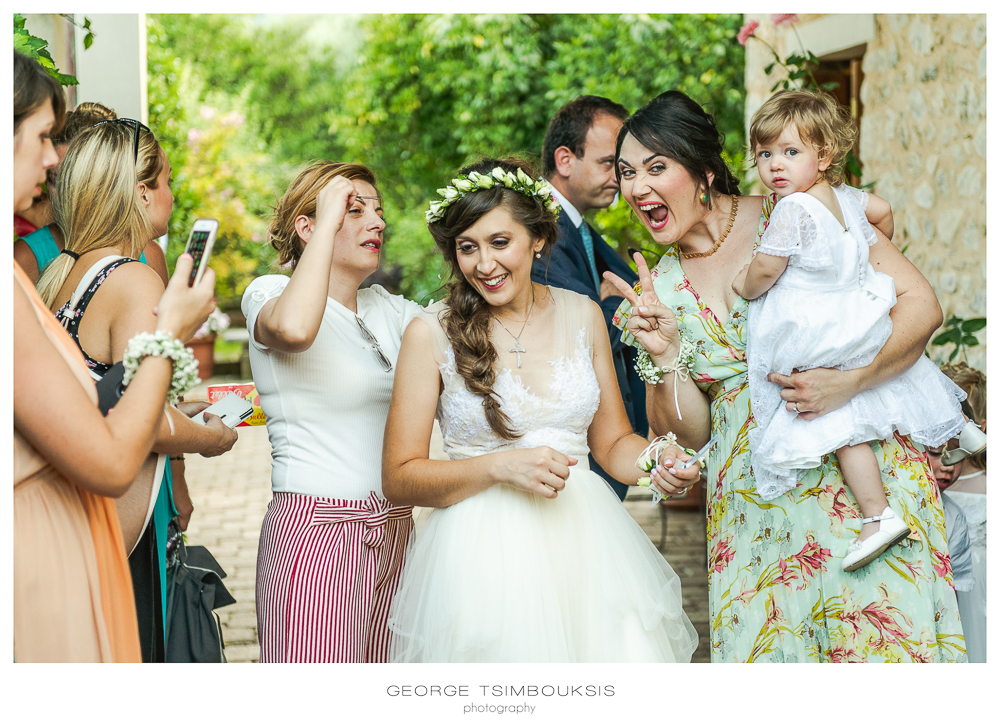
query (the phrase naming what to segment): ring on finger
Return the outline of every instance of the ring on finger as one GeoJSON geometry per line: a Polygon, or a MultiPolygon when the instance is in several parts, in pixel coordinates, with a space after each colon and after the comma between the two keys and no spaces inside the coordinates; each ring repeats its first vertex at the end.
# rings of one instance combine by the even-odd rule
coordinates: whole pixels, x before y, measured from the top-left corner
{"type": "Polygon", "coordinates": [[[802,411],[799,410],[798,403],[796,402],[793,403],[793,408],[796,413],[798,414],[802,411]]]}

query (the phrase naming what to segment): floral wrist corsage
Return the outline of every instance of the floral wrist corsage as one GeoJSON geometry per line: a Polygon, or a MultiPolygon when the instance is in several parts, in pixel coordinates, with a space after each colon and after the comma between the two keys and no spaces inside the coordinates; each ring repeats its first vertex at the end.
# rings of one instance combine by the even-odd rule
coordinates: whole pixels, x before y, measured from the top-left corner
{"type": "Polygon", "coordinates": [[[167,401],[173,405],[179,397],[191,389],[198,381],[198,365],[192,351],[165,330],[152,333],[139,333],[130,339],[123,358],[124,373],[122,385],[127,386],[137,371],[142,360],[148,356],[157,356],[169,358],[172,362],[173,370],[170,387],[167,394],[167,401]]]}
{"type": "MultiPolygon", "coordinates": [[[[636,357],[635,368],[640,377],[647,383],[653,385],[663,383],[663,374],[673,371],[680,380],[685,381],[690,378],[690,369],[694,366],[696,346],[683,335],[679,335],[680,347],[677,358],[673,364],[660,367],[654,364],[647,350],[640,348],[636,357]]],[[[677,385],[675,380],[674,391],[675,409],[679,420],[683,419],[679,407],[677,385]]]]}
{"type": "MultiPolygon", "coordinates": [[[[665,435],[656,437],[643,451],[637,459],[635,464],[637,468],[644,472],[649,473],[655,468],[659,461],[660,457],[667,447],[678,446],[677,440],[674,433],[669,432],[665,435]]],[[[651,482],[650,477],[646,476],[641,478],[637,481],[637,485],[645,487],[649,487],[651,482]]],[[[684,449],[688,455],[694,455],[695,451],[688,449],[684,449]]],[[[702,461],[698,461],[700,466],[702,461]]]]}

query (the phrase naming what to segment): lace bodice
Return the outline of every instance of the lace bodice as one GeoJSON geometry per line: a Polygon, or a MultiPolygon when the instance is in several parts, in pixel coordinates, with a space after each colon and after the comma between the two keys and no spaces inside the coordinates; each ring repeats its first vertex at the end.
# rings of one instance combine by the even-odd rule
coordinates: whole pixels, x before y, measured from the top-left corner
{"type": "Polygon", "coordinates": [[[506,449],[549,446],[564,453],[585,459],[588,452],[587,431],[600,403],[600,389],[593,367],[593,303],[584,296],[566,290],[547,288],[552,297],[546,309],[536,316],[520,335],[522,368],[517,368],[512,337],[496,324],[490,335],[499,353],[497,378],[493,388],[503,410],[522,437],[512,441],[503,440],[494,433],[486,420],[481,396],[471,393],[456,370],[454,352],[442,328],[439,316],[446,308],[443,303],[434,304],[418,316],[434,331],[435,353],[444,387],[438,402],[437,414],[444,440],[444,449],[451,459],[473,457],[506,449]]]}

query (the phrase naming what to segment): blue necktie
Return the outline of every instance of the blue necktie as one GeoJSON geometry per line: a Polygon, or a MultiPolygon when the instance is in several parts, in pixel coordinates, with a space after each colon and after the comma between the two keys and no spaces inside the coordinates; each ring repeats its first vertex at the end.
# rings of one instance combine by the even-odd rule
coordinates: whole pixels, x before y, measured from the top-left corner
{"type": "Polygon", "coordinates": [[[580,226],[579,229],[593,276],[595,291],[600,291],[600,281],[596,269],[596,264],[592,236],[586,221],[583,221],[580,226]]]}

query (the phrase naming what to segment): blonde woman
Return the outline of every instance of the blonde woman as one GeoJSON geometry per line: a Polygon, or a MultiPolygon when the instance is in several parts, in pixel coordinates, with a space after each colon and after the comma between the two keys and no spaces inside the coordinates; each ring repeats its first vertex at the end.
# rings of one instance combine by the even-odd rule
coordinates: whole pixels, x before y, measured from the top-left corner
{"type": "MultiPolygon", "coordinates": [[[[67,662],[140,661],[140,650],[130,575],[113,499],[126,491],[148,453],[171,378],[171,363],[163,354],[146,356],[110,418],[102,417],[96,405],[96,392],[77,347],[48,311],[16,260],[14,264],[13,335],[14,484],[13,489],[13,654],[16,661],[67,662]]],[[[27,208],[47,170],[58,161],[49,136],[62,122],[64,103],[61,88],[37,62],[14,53],[14,210],[27,208]]],[[[198,287],[188,288],[185,282],[192,262],[185,254],[178,262],[178,277],[158,301],[157,331],[176,339],[186,340],[214,307],[212,292],[214,274],[209,270],[198,287]]]]}
{"type": "MultiPolygon", "coordinates": [[[[51,199],[59,166],[57,165],[46,172],[47,192],[41,199],[36,199],[31,209],[42,225],[36,230],[17,240],[14,245],[14,256],[33,283],[37,282],[47,266],[58,257],[64,247],[63,234],[54,223],[51,199]]],[[[65,155],[72,140],[83,130],[99,122],[118,117],[113,110],[97,102],[86,102],[78,105],[76,109],[66,114],[66,119],[62,129],[52,135],[52,142],[60,162],[65,155]]],[[[168,281],[168,272],[163,251],[156,240],[150,239],[138,259],[155,270],[165,286],[168,281]]]]}
{"type": "Polygon", "coordinates": [[[391,506],[383,496],[380,464],[384,430],[402,332],[420,307],[375,285],[360,290],[361,283],[378,268],[385,224],[374,174],[362,165],[318,162],[301,171],[278,203],[267,233],[282,265],[292,265],[292,276],[268,275],[252,281],[241,302],[250,335],[250,360],[272,447],[272,500],[263,521],[259,546],[256,593],[261,662],[386,662],[389,639],[386,616],[397,585],[412,526],[411,506],[391,506]]]}
{"type": "MultiPolygon", "coordinates": [[[[65,237],[65,249],[47,268],[37,285],[41,296],[80,347],[92,376],[99,379],[122,357],[128,340],[137,333],[154,330],[157,318],[152,311],[164,288],[158,274],[144,264],[133,263],[149,240],[165,233],[172,208],[169,160],[149,129],[134,120],[117,119],[96,124],[80,133],[70,147],[60,169],[54,201],[55,220],[65,237]]],[[[162,478],[150,519],[145,491],[135,485],[132,495],[119,502],[119,513],[139,508],[139,515],[122,516],[137,605],[144,662],[163,659],[163,618],[166,602],[166,526],[177,513],[172,497],[172,480],[165,456],[189,452],[212,456],[229,451],[238,435],[212,416],[207,425],[198,425],[172,407],[166,412],[170,424],[162,424],[152,450],[162,456],[152,485],[162,478]]]]}

